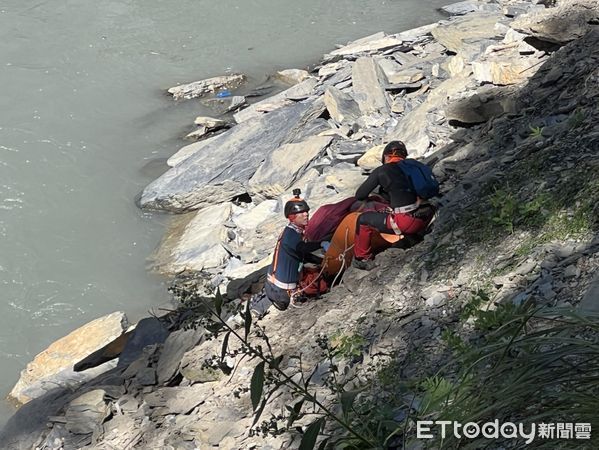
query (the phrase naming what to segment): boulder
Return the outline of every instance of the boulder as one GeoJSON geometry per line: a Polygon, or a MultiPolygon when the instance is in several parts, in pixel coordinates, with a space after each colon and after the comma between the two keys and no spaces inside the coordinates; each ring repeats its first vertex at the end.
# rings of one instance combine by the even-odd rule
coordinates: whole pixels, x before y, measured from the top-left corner
{"type": "Polygon", "coordinates": [[[516,102],[513,89],[496,89],[492,91],[488,91],[483,94],[475,94],[467,98],[452,103],[446,110],[446,115],[447,119],[466,124],[482,123],[492,118],[503,114],[516,112],[516,102]]]}
{"type": "Polygon", "coordinates": [[[234,211],[234,214],[232,218],[233,223],[240,229],[245,230],[253,230],[259,227],[260,224],[272,216],[279,214],[279,201],[270,199],[262,202],[255,206],[253,205],[248,209],[244,209],[240,211],[234,211]]]}
{"type": "Polygon", "coordinates": [[[253,104],[235,114],[234,118],[237,123],[241,123],[253,118],[258,117],[267,112],[273,111],[287,105],[291,104],[295,101],[307,98],[311,95],[317,83],[316,78],[308,78],[303,81],[275,95],[253,104]]]}
{"type": "Polygon", "coordinates": [[[196,329],[180,329],[171,333],[167,339],[161,352],[156,369],[159,384],[163,384],[167,383],[178,374],[181,361],[185,353],[193,348],[201,342],[204,338],[204,330],[200,328],[196,329]]]}
{"type": "Polygon", "coordinates": [[[295,143],[289,143],[282,146],[269,154],[266,158],[264,162],[248,182],[248,188],[251,195],[261,198],[270,198],[278,196],[292,186],[293,183],[309,164],[317,157],[324,152],[324,150],[330,143],[333,137],[327,136],[314,136],[304,141],[295,143]]]}
{"type": "Polygon", "coordinates": [[[455,3],[441,7],[440,9],[444,12],[452,16],[465,15],[479,10],[480,3],[475,1],[460,1],[462,2],[455,3]]]}
{"type": "MultiPolygon", "coordinates": [[[[277,238],[286,222],[283,214],[274,214],[268,216],[260,224],[260,226],[252,229],[245,229],[239,228],[235,230],[236,234],[235,239],[230,242],[227,247],[230,252],[241,260],[242,263],[247,264],[259,261],[266,257],[273,251],[277,238]]],[[[291,196],[288,194],[285,200],[291,196]]]]}
{"type": "Polygon", "coordinates": [[[287,69],[285,70],[281,70],[276,73],[276,77],[285,83],[293,85],[300,83],[310,77],[310,73],[305,70],[297,69],[287,69]]]}
{"type": "Polygon", "coordinates": [[[361,114],[359,106],[350,94],[341,91],[332,85],[326,88],[324,95],[324,103],[332,119],[340,124],[345,123],[354,123],[360,118],[361,114]]]}
{"type": "MultiPolygon", "coordinates": [[[[441,24],[432,30],[433,37],[447,49],[457,54],[470,55],[476,56],[482,51],[480,42],[486,40],[499,37],[498,33],[495,29],[495,23],[503,19],[503,15],[496,13],[478,12],[441,24]]],[[[468,56],[469,60],[473,56],[468,56]]]]}
{"type": "Polygon", "coordinates": [[[354,97],[358,104],[363,115],[378,114],[384,114],[386,115],[390,113],[390,107],[387,95],[384,88],[387,83],[386,77],[374,58],[370,57],[360,57],[354,64],[352,70],[352,78],[354,97]]]}
{"type": "Polygon", "coordinates": [[[168,274],[175,274],[184,270],[200,271],[200,270],[219,267],[228,259],[229,254],[223,245],[227,240],[227,230],[224,225],[231,215],[231,203],[227,202],[217,205],[209,206],[198,211],[192,219],[181,229],[177,228],[165,237],[152,257],[154,269],[161,273],[168,274]]]}
{"type": "Polygon", "coordinates": [[[102,389],[96,389],[79,396],[71,401],[66,410],[65,415],[66,419],[65,428],[70,432],[74,434],[90,434],[97,430],[110,414],[110,408],[105,399],[105,391],[102,389]]]}
{"type": "Polygon", "coordinates": [[[145,208],[169,210],[175,212],[181,212],[227,201],[246,192],[246,184],[269,153],[278,148],[285,140],[292,141],[295,129],[305,113],[309,111],[310,102],[295,104],[243,122],[224,133],[209,140],[193,144],[194,152],[145,188],[141,196],[140,205],[145,208]]]}
{"type": "Polygon", "coordinates": [[[518,17],[509,25],[514,29],[535,37],[541,40],[558,44],[563,44],[580,38],[592,29],[596,29],[599,22],[599,5],[597,0],[570,0],[568,1],[561,1],[558,7],[538,10],[518,17]]]}
{"type": "Polygon", "coordinates": [[[357,162],[358,166],[364,169],[371,170],[381,165],[381,159],[384,145],[378,145],[368,150],[357,162]]]}
{"type": "Polygon", "coordinates": [[[543,52],[539,52],[527,44],[523,42],[514,41],[509,43],[503,43],[489,46],[485,51],[477,60],[472,62],[472,69],[475,77],[479,83],[492,83],[498,85],[504,85],[517,84],[528,80],[540,67],[545,55],[543,52]],[[523,50],[523,45],[527,48],[523,50]],[[529,53],[524,55],[521,53],[529,53]]]}
{"type": "Polygon", "coordinates": [[[417,107],[405,115],[395,128],[388,133],[384,140],[386,142],[398,139],[404,142],[407,147],[411,157],[419,157],[425,155],[429,147],[431,141],[426,127],[427,119],[427,115],[431,110],[438,109],[442,109],[447,102],[449,98],[458,93],[465,91],[471,82],[470,78],[464,75],[460,75],[443,82],[437,87],[429,93],[425,100],[417,107]]]}
{"type": "Polygon", "coordinates": [[[126,315],[121,312],[115,312],[92,321],[56,341],[34,358],[21,373],[21,377],[8,396],[20,404],[26,403],[32,399],[42,395],[49,390],[55,388],[57,384],[62,383],[66,386],[73,383],[77,384],[91,379],[115,365],[102,365],[91,371],[78,373],[73,371],[73,365],[106,345],[125,332],[128,325],[126,315]]]}
{"type": "Polygon", "coordinates": [[[234,88],[238,87],[245,82],[246,77],[242,74],[234,74],[232,75],[220,76],[194,82],[173,87],[168,90],[175,100],[182,99],[190,99],[202,96],[208,93],[213,93],[220,89],[229,88],[234,88]]]}

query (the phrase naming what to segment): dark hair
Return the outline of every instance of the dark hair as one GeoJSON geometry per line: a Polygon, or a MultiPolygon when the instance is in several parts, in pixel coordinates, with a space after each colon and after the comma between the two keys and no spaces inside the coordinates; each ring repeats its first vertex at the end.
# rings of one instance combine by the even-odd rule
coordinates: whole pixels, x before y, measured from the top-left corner
{"type": "Polygon", "coordinates": [[[409,155],[408,154],[405,144],[401,141],[396,140],[388,143],[385,147],[383,151],[383,156],[397,156],[405,158],[409,155]]]}

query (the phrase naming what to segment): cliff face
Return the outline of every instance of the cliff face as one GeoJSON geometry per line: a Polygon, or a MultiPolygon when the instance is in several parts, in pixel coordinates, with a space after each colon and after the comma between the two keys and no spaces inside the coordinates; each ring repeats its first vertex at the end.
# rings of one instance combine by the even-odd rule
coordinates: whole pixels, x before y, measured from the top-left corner
{"type": "MultiPolygon", "coordinates": [[[[421,243],[407,250],[391,249],[377,256],[373,271],[346,270],[341,285],[299,310],[273,311],[251,325],[243,316],[242,292],[249,290],[256,277],[229,282],[223,316],[229,329],[216,326],[205,311],[198,317],[193,293],[206,288],[196,275],[176,281],[177,293],[186,300],[166,342],[148,347],[134,363],[114,369],[76,388],[57,388],[24,406],[1,433],[1,448],[296,448],[304,435],[304,444],[319,427],[336,438],[350,434],[355,448],[423,446],[429,441],[415,440],[412,417],[428,417],[443,410],[434,394],[458,381],[469,349],[502,342],[492,340],[495,331],[538,308],[544,319],[599,311],[599,237],[599,108],[599,39],[597,2],[579,1],[524,14],[531,4],[470,3],[467,14],[416,31],[365,39],[326,55],[306,100],[284,98],[276,117],[295,122],[264,127],[273,136],[271,153],[250,172],[243,170],[231,185],[258,198],[278,196],[299,179],[308,184],[314,202],[325,203],[352,193],[363,177],[353,163],[391,138],[403,139],[417,156],[424,156],[444,186],[434,231],[421,243]],[[280,147],[310,142],[311,155],[301,162],[296,153],[283,174],[267,170],[280,147]],[[270,364],[260,366],[259,347],[270,364]],[[254,410],[261,408],[261,419],[254,425],[254,410]],[[327,423],[314,422],[323,413],[327,423]],[[297,420],[286,430],[290,415],[297,420]]],[[[269,252],[281,223],[275,204],[260,211],[266,217],[252,222],[247,215],[234,226],[229,223],[215,239],[234,233],[226,255],[236,254],[250,273],[269,252]]],[[[165,178],[167,189],[152,186],[153,205],[175,204],[177,210],[222,200],[222,182],[202,181],[215,196],[196,198],[195,180],[186,188],[172,173],[165,178]]],[[[255,127],[268,121],[270,113],[243,121],[232,142],[264,142],[255,127]]],[[[193,178],[193,168],[210,155],[198,153],[172,169],[193,178]]],[[[526,410],[493,411],[505,418],[526,416],[526,410]]],[[[532,401],[529,410],[551,412],[551,405],[532,401]]],[[[576,332],[596,345],[595,328],[576,332]]],[[[548,327],[542,321],[525,323],[536,332],[548,327]]],[[[524,351],[512,354],[505,350],[515,367],[524,351]]],[[[246,167],[254,165],[254,154],[249,150],[246,167]]],[[[585,422],[590,416],[560,416],[585,422]]],[[[225,261],[220,258],[213,271],[219,273],[225,261]]],[[[206,245],[206,252],[214,257],[214,246],[206,245]]],[[[218,148],[213,140],[201,148],[218,148]]],[[[485,371],[473,366],[473,377],[485,371]]],[[[195,236],[189,227],[182,235],[195,236]]]]}

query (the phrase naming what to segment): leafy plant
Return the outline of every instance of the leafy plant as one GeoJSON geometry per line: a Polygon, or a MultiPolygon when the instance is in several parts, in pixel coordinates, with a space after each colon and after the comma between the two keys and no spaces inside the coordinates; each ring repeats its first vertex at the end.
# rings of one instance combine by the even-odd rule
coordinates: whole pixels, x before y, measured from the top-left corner
{"type": "Polygon", "coordinates": [[[334,356],[341,356],[345,358],[351,359],[360,357],[362,355],[364,348],[369,342],[361,335],[357,333],[346,333],[341,331],[337,331],[331,335],[330,341],[334,356]]]}
{"type": "MultiPolygon", "coordinates": [[[[188,312],[196,310],[201,311],[201,319],[194,324],[209,327],[214,338],[222,335],[220,363],[231,353],[230,346],[231,336],[241,344],[241,352],[236,350],[232,354],[257,360],[250,382],[249,393],[254,414],[253,431],[276,435],[294,429],[299,430],[302,436],[299,449],[312,450],[328,421],[333,423],[362,448],[372,448],[377,447],[370,437],[363,434],[363,430],[354,426],[348,418],[356,397],[361,390],[346,391],[336,376],[336,367],[333,363],[334,352],[331,347],[326,346],[331,368],[329,375],[334,379],[328,383],[337,398],[342,410],[341,414],[336,413],[333,405],[327,405],[316,393],[315,387],[310,383],[319,367],[317,366],[307,375],[303,369],[301,356],[275,356],[267,335],[262,328],[253,323],[248,301],[245,310],[240,312],[243,319],[243,331],[239,331],[231,326],[225,319],[223,313],[223,298],[218,290],[214,299],[206,298],[184,288],[170,288],[177,298],[183,303],[188,312]],[[270,399],[282,388],[287,389],[296,400],[294,404],[285,406],[288,413],[283,429],[278,425],[285,417],[275,416],[259,424],[260,419],[270,399]],[[298,360],[299,366],[296,372],[289,374],[287,370],[282,370],[285,359],[294,358],[298,360]],[[309,414],[317,417],[305,429],[294,427],[294,423],[309,414]]],[[[358,349],[362,349],[365,339],[358,335],[349,335],[339,341],[343,354],[355,355],[358,349]]],[[[333,437],[329,435],[322,440],[319,448],[323,448],[333,437]]]]}
{"type": "Polygon", "coordinates": [[[535,138],[540,138],[542,135],[543,127],[538,126],[534,127],[531,125],[529,125],[529,129],[531,130],[530,137],[535,138]]]}
{"type": "Polygon", "coordinates": [[[568,119],[568,123],[571,128],[577,128],[582,125],[583,122],[586,117],[586,114],[584,110],[580,108],[577,108],[568,119]]]}
{"type": "Polygon", "coordinates": [[[503,228],[511,234],[514,230],[514,222],[518,209],[517,198],[510,192],[503,189],[495,189],[494,193],[489,198],[489,202],[493,212],[491,219],[493,223],[503,228]]]}

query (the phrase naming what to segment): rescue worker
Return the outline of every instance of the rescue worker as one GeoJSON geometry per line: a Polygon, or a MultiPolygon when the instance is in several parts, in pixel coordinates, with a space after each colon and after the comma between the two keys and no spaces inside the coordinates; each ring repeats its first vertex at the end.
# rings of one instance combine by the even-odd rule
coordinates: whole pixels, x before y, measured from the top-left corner
{"type": "Polygon", "coordinates": [[[298,188],[293,190],[294,197],[287,202],[284,207],[284,213],[289,222],[281,233],[275,248],[272,262],[268,270],[265,286],[265,294],[278,310],[286,310],[290,304],[295,307],[300,307],[305,300],[302,296],[298,286],[301,268],[304,262],[320,264],[323,259],[311,253],[321,247],[326,251],[329,243],[325,241],[321,242],[313,241],[305,241],[303,236],[305,227],[308,223],[310,209],[306,201],[300,197],[301,192],[298,188]]]}
{"type": "Polygon", "coordinates": [[[382,164],[373,171],[357,190],[355,196],[358,201],[365,201],[373,190],[378,187],[381,195],[389,201],[390,207],[388,212],[365,212],[358,217],[354,251],[355,256],[353,266],[363,270],[371,270],[374,266],[374,257],[371,245],[371,237],[374,230],[384,233],[402,235],[409,241],[414,243],[422,240],[421,236],[433,218],[435,213],[434,207],[422,201],[410,187],[409,181],[397,164],[408,157],[408,153],[405,144],[400,141],[391,141],[385,146],[382,157],[382,164]]]}

